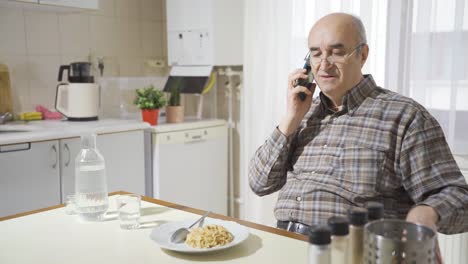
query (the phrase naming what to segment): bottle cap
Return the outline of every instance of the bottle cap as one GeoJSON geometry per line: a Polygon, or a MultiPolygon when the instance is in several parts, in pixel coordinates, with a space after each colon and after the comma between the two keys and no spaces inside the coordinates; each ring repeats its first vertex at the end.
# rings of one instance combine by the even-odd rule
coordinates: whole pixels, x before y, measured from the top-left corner
{"type": "Polygon", "coordinates": [[[349,223],[348,219],[344,217],[334,216],[335,217],[330,217],[328,220],[328,224],[331,230],[331,234],[335,236],[344,236],[349,234],[349,223]]]}
{"type": "Polygon", "coordinates": [[[311,228],[309,236],[309,241],[311,244],[318,245],[325,245],[330,244],[331,240],[331,232],[329,228],[325,226],[317,226],[311,228]]]}
{"type": "Polygon", "coordinates": [[[371,221],[381,219],[384,217],[384,207],[382,203],[376,202],[367,202],[366,205],[366,207],[368,211],[368,220],[371,221]]]}
{"type": "Polygon", "coordinates": [[[362,226],[366,224],[368,220],[368,210],[364,208],[358,207],[354,207],[349,209],[348,214],[350,220],[350,224],[354,226],[362,226]]]}

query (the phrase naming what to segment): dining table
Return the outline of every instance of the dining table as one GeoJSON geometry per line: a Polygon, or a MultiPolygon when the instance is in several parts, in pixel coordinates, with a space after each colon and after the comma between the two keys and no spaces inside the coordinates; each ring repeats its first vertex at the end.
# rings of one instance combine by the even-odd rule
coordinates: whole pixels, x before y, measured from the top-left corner
{"type": "Polygon", "coordinates": [[[129,193],[124,191],[109,193],[109,208],[104,218],[100,221],[83,221],[77,214],[67,214],[64,204],[49,207],[0,218],[0,263],[5,264],[36,263],[100,263],[156,263],[160,264],[209,262],[210,263],[272,263],[308,263],[308,237],[273,227],[251,222],[228,216],[214,213],[210,213],[207,217],[219,221],[234,222],[248,229],[248,237],[235,246],[216,251],[180,252],[163,248],[151,238],[152,231],[165,224],[180,221],[195,221],[206,211],[145,196],[141,196],[139,227],[129,230],[121,228],[116,210],[116,198],[129,193]]]}

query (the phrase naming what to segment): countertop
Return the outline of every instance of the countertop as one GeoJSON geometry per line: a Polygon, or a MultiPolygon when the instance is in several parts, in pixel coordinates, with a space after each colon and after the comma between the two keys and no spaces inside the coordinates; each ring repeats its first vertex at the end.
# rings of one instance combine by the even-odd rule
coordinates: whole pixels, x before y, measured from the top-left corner
{"type": "Polygon", "coordinates": [[[4,145],[20,143],[33,142],[58,139],[78,137],[86,133],[91,133],[102,134],[136,130],[151,128],[150,125],[144,122],[135,120],[105,119],[96,121],[82,122],[60,121],[59,120],[49,121],[11,122],[0,126],[0,145],[4,145]]]}
{"type": "MultiPolygon", "coordinates": [[[[143,226],[135,230],[122,230],[117,219],[110,217],[102,222],[83,222],[75,215],[67,215],[63,207],[56,206],[46,211],[35,212],[25,216],[8,219],[0,219],[0,263],[127,263],[198,263],[202,262],[217,263],[256,263],[307,263],[308,249],[307,237],[273,228],[216,214],[210,214],[210,217],[231,221],[235,221],[249,228],[250,234],[247,240],[234,247],[215,252],[204,254],[185,254],[161,249],[155,242],[150,239],[150,234],[153,228],[162,224],[173,221],[196,220],[203,211],[154,199],[147,197],[143,197],[141,208],[142,216],[140,220],[143,226]]],[[[115,196],[110,196],[110,213],[115,202],[115,196]]]]}

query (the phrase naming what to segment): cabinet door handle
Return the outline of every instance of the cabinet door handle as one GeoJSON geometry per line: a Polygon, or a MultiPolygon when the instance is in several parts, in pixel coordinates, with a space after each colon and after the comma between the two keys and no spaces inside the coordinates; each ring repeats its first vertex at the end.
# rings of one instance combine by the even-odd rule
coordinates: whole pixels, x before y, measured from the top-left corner
{"type": "Polygon", "coordinates": [[[22,144],[4,145],[0,146],[0,153],[5,153],[19,151],[26,151],[31,149],[31,143],[24,143],[22,144]]]}
{"type": "Polygon", "coordinates": [[[71,155],[69,147],[67,143],[65,143],[64,146],[64,148],[67,152],[67,161],[65,162],[65,166],[68,167],[70,163],[71,155]]]}
{"type": "Polygon", "coordinates": [[[57,156],[58,152],[57,154],[57,149],[55,145],[53,145],[51,149],[52,149],[55,155],[55,160],[52,166],[53,169],[56,169],[58,160],[57,156]]]}
{"type": "Polygon", "coordinates": [[[185,140],[186,145],[187,144],[191,143],[195,143],[205,141],[204,137],[202,136],[204,135],[191,135],[191,137],[187,140],[185,140]]]}

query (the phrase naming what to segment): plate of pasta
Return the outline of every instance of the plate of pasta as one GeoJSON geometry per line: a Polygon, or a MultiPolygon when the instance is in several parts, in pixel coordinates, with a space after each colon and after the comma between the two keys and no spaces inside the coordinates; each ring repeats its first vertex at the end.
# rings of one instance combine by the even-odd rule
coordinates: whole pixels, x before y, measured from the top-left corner
{"type": "Polygon", "coordinates": [[[232,221],[227,221],[211,218],[205,218],[203,227],[192,228],[189,233],[185,242],[181,243],[172,243],[170,240],[172,233],[176,230],[182,227],[186,227],[193,223],[193,220],[177,222],[169,222],[153,229],[149,237],[162,248],[175,251],[190,253],[201,253],[221,250],[235,246],[247,239],[249,235],[249,231],[248,228],[232,221]]]}

